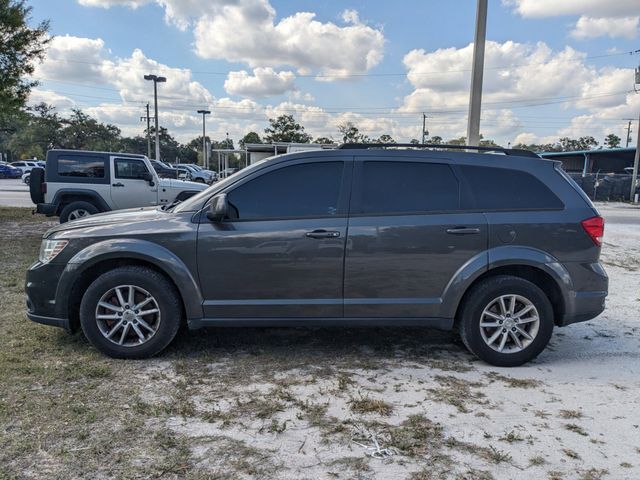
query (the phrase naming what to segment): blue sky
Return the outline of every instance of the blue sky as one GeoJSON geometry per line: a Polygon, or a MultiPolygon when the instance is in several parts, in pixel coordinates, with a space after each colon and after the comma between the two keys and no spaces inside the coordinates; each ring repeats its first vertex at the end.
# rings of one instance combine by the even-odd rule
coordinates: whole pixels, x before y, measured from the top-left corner
{"type": "MultiPolygon", "coordinates": [[[[32,0],[33,20],[51,19],[51,33],[56,36],[47,60],[35,73],[41,82],[31,101],[48,101],[64,111],[72,107],[82,108],[103,121],[117,124],[125,134],[139,134],[142,128],[139,117],[152,89],[140,77],[154,69],[170,79],[160,90],[160,122],[183,141],[198,134],[197,108],[208,107],[214,110],[210,128],[215,138],[227,132],[236,139],[251,129],[262,133],[268,117],[291,112],[312,135],[339,138],[337,126],[349,120],[372,137],[387,133],[404,142],[420,136],[421,111],[428,112],[430,133],[446,139],[464,135],[471,47],[475,18],[475,1],[358,1],[352,2],[247,0],[32,0]],[[299,12],[313,12],[313,20],[299,12]]],[[[633,69],[640,61],[640,55],[624,53],[640,49],[640,38],[637,0],[619,0],[613,7],[596,0],[566,0],[559,9],[551,0],[490,0],[482,133],[503,143],[521,141],[549,141],[562,135],[594,135],[600,141],[607,132],[623,136],[627,117],[638,117],[640,95],[633,95],[633,69]]]]}

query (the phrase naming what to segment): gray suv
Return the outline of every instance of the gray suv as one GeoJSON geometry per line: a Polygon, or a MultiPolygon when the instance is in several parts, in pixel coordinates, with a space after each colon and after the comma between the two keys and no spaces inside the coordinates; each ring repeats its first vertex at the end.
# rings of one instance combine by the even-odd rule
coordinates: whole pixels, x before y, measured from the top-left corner
{"type": "Polygon", "coordinates": [[[134,209],[92,216],[52,228],[44,235],[39,260],[28,269],[26,284],[28,316],[32,321],[63,327],[71,332],[81,328],[90,342],[107,355],[120,358],[143,358],[159,353],[173,340],[183,320],[190,327],[336,325],[353,326],[406,325],[458,330],[466,347],[486,362],[500,366],[518,366],[537,356],[547,345],[554,327],[592,319],[603,311],[609,280],[599,261],[604,222],[590,201],[557,163],[513,150],[471,154],[439,145],[438,150],[392,146],[345,145],[338,149],[290,154],[261,161],[177,205],[134,209]]]}

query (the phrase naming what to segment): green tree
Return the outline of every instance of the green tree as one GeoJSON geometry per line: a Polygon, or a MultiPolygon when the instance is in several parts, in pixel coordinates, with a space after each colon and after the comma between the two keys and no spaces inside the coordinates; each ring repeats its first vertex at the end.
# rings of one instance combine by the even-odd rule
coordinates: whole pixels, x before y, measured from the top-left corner
{"type": "Polygon", "coordinates": [[[34,73],[34,61],[44,58],[45,49],[51,38],[46,35],[49,29],[49,21],[43,21],[33,28],[28,25],[32,8],[27,6],[25,0],[0,0],[0,128],[8,124],[11,116],[16,114],[25,104],[31,88],[37,85],[36,81],[23,78],[34,73]]]}
{"type": "Polygon", "coordinates": [[[427,143],[434,144],[442,144],[443,142],[443,140],[441,136],[432,136],[431,138],[427,139],[427,143]]]}
{"type": "Polygon", "coordinates": [[[60,133],[61,138],[60,143],[63,148],[102,151],[117,151],[120,147],[120,129],[114,125],[101,123],[84,113],[78,109],[73,109],[70,118],[62,120],[64,127],[60,133]]]}
{"type": "Polygon", "coordinates": [[[609,133],[605,138],[604,144],[609,148],[616,148],[620,147],[621,142],[621,138],[616,135],[612,133],[609,133]]]}
{"type": "Polygon", "coordinates": [[[560,151],[571,151],[588,150],[596,147],[599,143],[591,136],[584,136],[577,139],[572,139],[568,137],[563,137],[559,139],[560,151]]]}
{"type": "Polygon", "coordinates": [[[337,126],[342,138],[344,143],[370,143],[370,138],[365,135],[360,133],[358,128],[351,122],[346,122],[337,126]]]}
{"type": "Polygon", "coordinates": [[[396,143],[396,142],[391,136],[387,134],[382,134],[378,139],[373,142],[376,143],[396,143]]]}
{"type": "Polygon", "coordinates": [[[466,145],[466,136],[464,136],[454,139],[452,139],[446,142],[447,144],[454,145],[466,145]]]}
{"type": "Polygon", "coordinates": [[[252,132],[247,133],[239,142],[240,147],[244,149],[246,144],[251,144],[262,143],[262,140],[259,134],[256,132],[250,131],[252,132]]]}
{"type": "Polygon", "coordinates": [[[318,144],[334,144],[335,142],[332,138],[324,137],[319,137],[315,139],[314,138],[313,143],[318,144]]]}
{"type": "Polygon", "coordinates": [[[309,143],[311,140],[311,136],[305,132],[304,127],[297,123],[292,115],[282,115],[274,119],[269,119],[270,127],[265,129],[265,142],[281,142],[304,143],[309,143]]]}

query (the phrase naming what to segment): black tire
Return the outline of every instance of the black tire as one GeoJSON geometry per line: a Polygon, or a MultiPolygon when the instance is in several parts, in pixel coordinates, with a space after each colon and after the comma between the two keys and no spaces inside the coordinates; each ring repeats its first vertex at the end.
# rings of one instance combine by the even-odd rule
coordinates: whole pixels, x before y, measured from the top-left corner
{"type": "MultiPolygon", "coordinates": [[[[176,335],[180,327],[182,316],[182,309],[180,297],[172,283],[160,273],[148,268],[137,266],[125,266],[110,271],[97,278],[86,291],[82,299],[80,307],[80,321],[83,332],[89,341],[104,354],[113,358],[136,359],[153,357],[169,345],[176,335]],[[150,338],[140,345],[119,345],[108,339],[101,331],[96,316],[97,309],[101,298],[115,288],[124,285],[132,285],[147,292],[152,296],[157,305],[159,311],[158,322],[155,333],[150,338]]],[[[135,332],[130,328],[130,335],[135,339],[135,332]]],[[[119,337],[120,329],[113,337],[119,337]]]]}
{"type": "Polygon", "coordinates": [[[204,179],[200,178],[196,178],[195,181],[196,182],[201,183],[205,183],[204,179]]]}
{"type": "Polygon", "coordinates": [[[87,213],[83,216],[99,213],[99,210],[94,204],[87,201],[74,201],[64,206],[61,212],[59,217],[60,223],[65,223],[70,220],[69,216],[74,216],[75,212],[83,211],[87,213]]]}
{"type": "MultiPolygon", "coordinates": [[[[471,289],[465,296],[457,321],[461,338],[468,350],[489,364],[502,367],[510,367],[522,365],[538,356],[544,349],[550,340],[554,325],[554,317],[552,305],[546,295],[538,286],[520,277],[501,275],[486,279],[475,285],[471,289]],[[483,340],[480,325],[481,318],[485,308],[501,295],[517,295],[528,299],[534,306],[538,313],[539,322],[537,332],[530,344],[521,350],[508,353],[496,351],[483,340]]],[[[507,332],[499,326],[495,331],[507,332]]]]}
{"type": "Polygon", "coordinates": [[[42,191],[42,184],[45,179],[45,173],[44,169],[40,168],[33,168],[29,174],[29,190],[31,199],[34,204],[44,203],[45,199],[44,193],[42,191]]]}

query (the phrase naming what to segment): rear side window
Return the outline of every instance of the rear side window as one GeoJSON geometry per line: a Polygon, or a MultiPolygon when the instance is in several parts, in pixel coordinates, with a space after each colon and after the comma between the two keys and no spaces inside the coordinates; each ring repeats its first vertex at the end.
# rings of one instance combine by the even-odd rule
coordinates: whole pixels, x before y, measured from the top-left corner
{"type": "Polygon", "coordinates": [[[144,174],[149,173],[144,161],[133,159],[114,159],[115,167],[115,177],[121,179],[144,179],[144,174]]]}
{"type": "Polygon", "coordinates": [[[104,158],[89,156],[69,155],[71,156],[62,156],[58,157],[58,175],[65,177],[101,178],[105,178],[105,162],[104,158]]]}
{"type": "Polygon", "coordinates": [[[460,209],[459,184],[451,168],[445,164],[417,162],[389,161],[365,161],[363,164],[360,211],[355,213],[369,214],[414,213],[436,211],[451,211],[460,209]]]}
{"type": "Polygon", "coordinates": [[[254,220],[273,218],[318,217],[332,216],[337,214],[344,162],[317,162],[288,166],[262,175],[232,190],[227,197],[232,210],[231,219],[254,220]]]}
{"type": "Polygon", "coordinates": [[[534,176],[526,172],[515,170],[500,168],[465,165],[459,166],[469,185],[473,197],[471,209],[478,210],[515,210],[550,209],[564,209],[564,204],[547,186],[534,176]]]}

